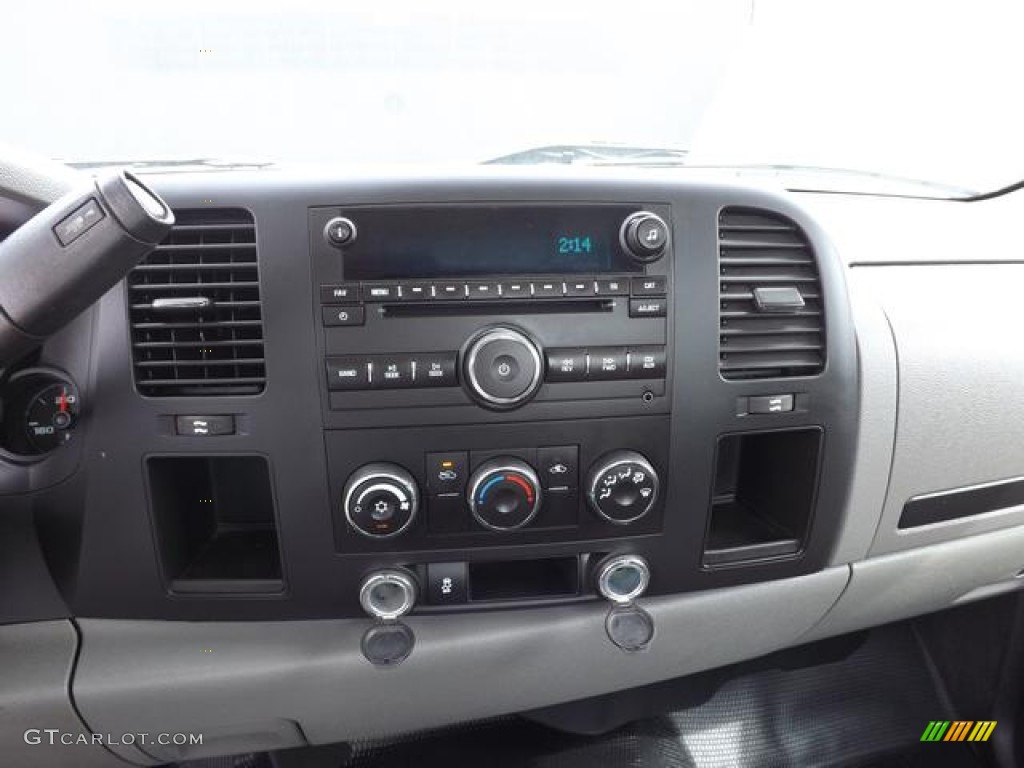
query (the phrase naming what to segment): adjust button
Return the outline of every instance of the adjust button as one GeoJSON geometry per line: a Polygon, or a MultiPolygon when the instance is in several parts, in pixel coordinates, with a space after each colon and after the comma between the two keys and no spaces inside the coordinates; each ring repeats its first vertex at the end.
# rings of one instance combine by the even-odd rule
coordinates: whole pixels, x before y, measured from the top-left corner
{"type": "Polygon", "coordinates": [[[629,316],[634,318],[643,317],[665,317],[667,313],[667,300],[663,298],[650,298],[642,299],[632,298],[629,304],[629,316]]]}
{"type": "Polygon", "coordinates": [[[585,349],[550,349],[546,351],[547,363],[547,380],[552,382],[565,381],[583,381],[586,377],[586,371],[587,357],[585,349]]]}
{"type": "Polygon", "coordinates": [[[364,358],[348,357],[331,357],[326,362],[328,385],[330,391],[360,390],[369,388],[368,360],[364,358]]]}

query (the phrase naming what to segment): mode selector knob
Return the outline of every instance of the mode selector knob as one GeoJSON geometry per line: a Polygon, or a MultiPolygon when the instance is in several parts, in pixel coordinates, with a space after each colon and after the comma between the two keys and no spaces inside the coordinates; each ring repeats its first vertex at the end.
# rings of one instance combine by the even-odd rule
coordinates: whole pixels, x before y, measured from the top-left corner
{"type": "Polygon", "coordinates": [[[419,494],[415,480],[410,473],[400,466],[388,463],[372,463],[358,469],[348,478],[343,495],[343,506],[346,519],[355,530],[368,537],[381,538],[396,536],[408,528],[416,517],[419,504],[419,494]]]}
{"type": "Polygon", "coordinates": [[[647,211],[641,211],[631,215],[624,221],[620,230],[620,242],[624,250],[637,261],[644,263],[653,262],[662,256],[668,246],[669,236],[669,228],[663,219],[655,214],[647,211]]]}
{"type": "Polygon", "coordinates": [[[464,381],[470,394],[481,404],[492,409],[503,410],[513,409],[524,404],[537,392],[543,380],[543,359],[538,345],[522,331],[512,327],[496,326],[485,329],[472,338],[467,344],[462,358],[464,362],[464,381]]]}
{"type": "Polygon", "coordinates": [[[644,456],[634,451],[620,450],[608,454],[597,461],[589,473],[587,485],[588,502],[597,514],[609,521],[618,524],[631,523],[646,515],[653,507],[658,497],[659,489],[659,479],[653,467],[644,456]]]}
{"type": "Polygon", "coordinates": [[[537,513],[541,504],[541,493],[539,479],[533,468],[524,461],[510,457],[504,458],[500,457],[481,464],[469,479],[467,499],[475,519],[484,527],[498,531],[512,530],[525,526],[537,513]]]}

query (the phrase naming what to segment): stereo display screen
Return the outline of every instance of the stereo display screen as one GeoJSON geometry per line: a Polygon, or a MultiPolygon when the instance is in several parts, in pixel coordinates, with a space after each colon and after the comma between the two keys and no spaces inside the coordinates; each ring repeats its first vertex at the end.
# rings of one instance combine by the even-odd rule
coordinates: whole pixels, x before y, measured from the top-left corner
{"type": "Polygon", "coordinates": [[[642,267],[627,256],[619,242],[619,232],[622,222],[640,207],[620,205],[482,206],[450,206],[400,207],[385,206],[344,209],[344,214],[355,222],[358,234],[354,243],[344,249],[344,280],[382,280],[473,276],[618,273],[642,271],[642,267]]]}

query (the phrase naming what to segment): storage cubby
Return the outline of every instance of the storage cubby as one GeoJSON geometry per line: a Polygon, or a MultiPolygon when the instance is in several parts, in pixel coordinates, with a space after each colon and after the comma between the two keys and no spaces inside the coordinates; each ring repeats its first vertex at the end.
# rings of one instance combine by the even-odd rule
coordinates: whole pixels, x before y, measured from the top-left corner
{"type": "Polygon", "coordinates": [[[795,556],[804,548],[815,501],[822,432],[817,428],[730,435],[719,438],[716,456],[714,493],[703,555],[703,565],[708,568],[745,562],[761,561],[795,556]]]}
{"type": "Polygon", "coordinates": [[[218,592],[278,592],[284,589],[269,467],[265,458],[257,456],[205,456],[201,457],[151,457],[147,461],[150,495],[162,568],[171,591],[185,593],[218,592]]]}

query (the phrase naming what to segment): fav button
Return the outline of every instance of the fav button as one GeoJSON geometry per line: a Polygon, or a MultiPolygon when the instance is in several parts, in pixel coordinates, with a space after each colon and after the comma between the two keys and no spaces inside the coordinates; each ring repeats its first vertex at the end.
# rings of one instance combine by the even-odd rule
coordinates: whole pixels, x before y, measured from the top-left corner
{"type": "Polygon", "coordinates": [[[360,299],[359,284],[341,284],[339,285],[321,285],[320,290],[321,303],[325,304],[333,304],[356,301],[360,299]]]}

